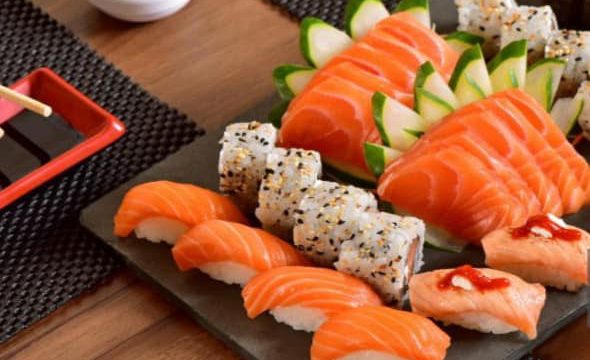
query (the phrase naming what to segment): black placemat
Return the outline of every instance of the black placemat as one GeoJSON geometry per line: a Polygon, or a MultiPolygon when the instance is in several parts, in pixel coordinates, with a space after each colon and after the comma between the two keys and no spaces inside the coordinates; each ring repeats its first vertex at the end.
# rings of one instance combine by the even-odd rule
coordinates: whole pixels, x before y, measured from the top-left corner
{"type": "Polygon", "coordinates": [[[48,66],[99,104],[120,118],[127,125],[127,135],[111,147],[0,212],[0,342],[4,341],[106,277],[122,263],[105,245],[81,227],[77,219],[80,210],[102,195],[191,141],[203,132],[182,114],[158,100],[132,82],[129,78],[99,56],[63,26],[25,0],[0,0],[0,84],[10,84],[38,67],[48,66]]]}

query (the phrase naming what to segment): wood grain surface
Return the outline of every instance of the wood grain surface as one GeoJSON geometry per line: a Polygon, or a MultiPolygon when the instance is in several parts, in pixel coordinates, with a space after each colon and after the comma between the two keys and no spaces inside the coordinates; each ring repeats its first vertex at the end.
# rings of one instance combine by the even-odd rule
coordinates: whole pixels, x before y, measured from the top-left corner
{"type": "MultiPolygon", "coordinates": [[[[298,52],[298,29],[295,23],[261,0],[194,0],[181,12],[160,22],[138,25],[123,23],[103,15],[81,0],[32,0],[59,20],[150,92],[184,112],[206,128],[210,128],[220,121],[236,116],[264,99],[272,91],[271,72],[276,64],[302,61],[298,52]]],[[[233,353],[125,269],[94,291],[78,298],[0,347],[0,359],[130,359],[166,359],[225,360],[238,359],[233,353]]],[[[536,355],[548,360],[555,359],[590,360],[590,329],[585,318],[581,318],[537,350],[536,355]]]]}

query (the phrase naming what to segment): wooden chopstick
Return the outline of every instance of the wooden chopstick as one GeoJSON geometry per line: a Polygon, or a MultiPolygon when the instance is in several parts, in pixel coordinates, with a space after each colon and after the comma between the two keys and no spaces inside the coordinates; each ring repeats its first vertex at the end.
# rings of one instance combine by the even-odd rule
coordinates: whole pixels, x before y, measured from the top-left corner
{"type": "Polygon", "coordinates": [[[4,98],[21,106],[27,109],[45,117],[49,117],[52,113],[52,108],[45,104],[32,98],[15,91],[7,87],[0,85],[0,97],[4,98]]]}

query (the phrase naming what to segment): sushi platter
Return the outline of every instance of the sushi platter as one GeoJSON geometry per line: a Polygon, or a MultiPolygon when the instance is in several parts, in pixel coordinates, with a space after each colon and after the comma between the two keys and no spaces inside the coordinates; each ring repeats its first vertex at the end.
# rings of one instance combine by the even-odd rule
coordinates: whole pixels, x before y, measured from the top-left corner
{"type": "Polygon", "coordinates": [[[470,0],[445,1],[403,0],[391,15],[378,0],[350,0],[346,13],[346,33],[312,17],[302,20],[301,50],[309,65],[280,65],[273,74],[278,94],[191,144],[83,210],[81,222],[122,256],[134,270],[244,358],[253,360],[422,359],[520,359],[567,324],[585,313],[590,305],[589,271],[590,229],[590,142],[584,139],[590,131],[590,58],[585,51],[587,33],[559,29],[551,7],[518,6],[514,1],[470,0]]]}

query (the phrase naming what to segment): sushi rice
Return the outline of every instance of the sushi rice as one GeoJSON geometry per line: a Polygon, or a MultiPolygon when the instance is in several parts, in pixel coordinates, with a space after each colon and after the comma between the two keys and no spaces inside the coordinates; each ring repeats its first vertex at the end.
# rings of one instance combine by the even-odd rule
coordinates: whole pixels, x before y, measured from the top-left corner
{"type": "Polygon", "coordinates": [[[220,190],[223,194],[230,195],[244,211],[251,212],[255,210],[258,199],[258,190],[264,174],[267,154],[276,147],[277,131],[271,124],[263,124],[255,122],[231,124],[227,127],[221,140],[222,147],[219,160],[220,190]]]}
{"type": "Polygon", "coordinates": [[[578,119],[578,123],[583,132],[584,137],[590,140],[590,81],[584,81],[581,85],[576,95],[575,100],[583,101],[583,105],[582,111],[578,119]]]}
{"type": "Polygon", "coordinates": [[[294,243],[299,250],[305,254],[318,265],[330,266],[338,259],[341,243],[355,238],[358,234],[358,218],[365,212],[377,212],[377,201],[372,194],[362,189],[351,186],[342,185],[334,182],[318,181],[302,200],[298,209],[295,213],[296,226],[293,232],[294,243]]]}
{"type": "Polygon", "coordinates": [[[264,176],[259,189],[259,204],[255,214],[265,229],[284,239],[292,239],[292,230],[295,224],[294,212],[298,209],[300,202],[307,192],[318,180],[321,175],[322,169],[320,156],[318,152],[298,149],[289,149],[275,148],[267,157],[264,176]]]}
{"type": "Polygon", "coordinates": [[[365,213],[360,216],[358,233],[355,239],[342,243],[339,259],[334,265],[338,270],[361,278],[369,283],[382,297],[385,302],[401,307],[409,280],[414,273],[418,272],[422,265],[422,257],[425,228],[423,221],[412,217],[402,217],[392,214],[382,212],[374,214],[365,213]]]}
{"type": "Polygon", "coordinates": [[[512,8],[508,8],[502,17],[501,40],[501,47],[504,47],[514,41],[521,40],[527,40],[529,54],[528,59],[530,63],[544,57],[545,47],[550,36],[554,32],[558,29],[557,19],[551,7],[549,6],[536,7],[528,6],[519,6],[512,8]]]}
{"type": "Polygon", "coordinates": [[[553,32],[548,41],[545,51],[545,56],[549,58],[558,58],[567,61],[559,91],[558,93],[559,97],[570,96],[575,94],[581,83],[590,79],[590,31],[561,30],[553,32]]]}

